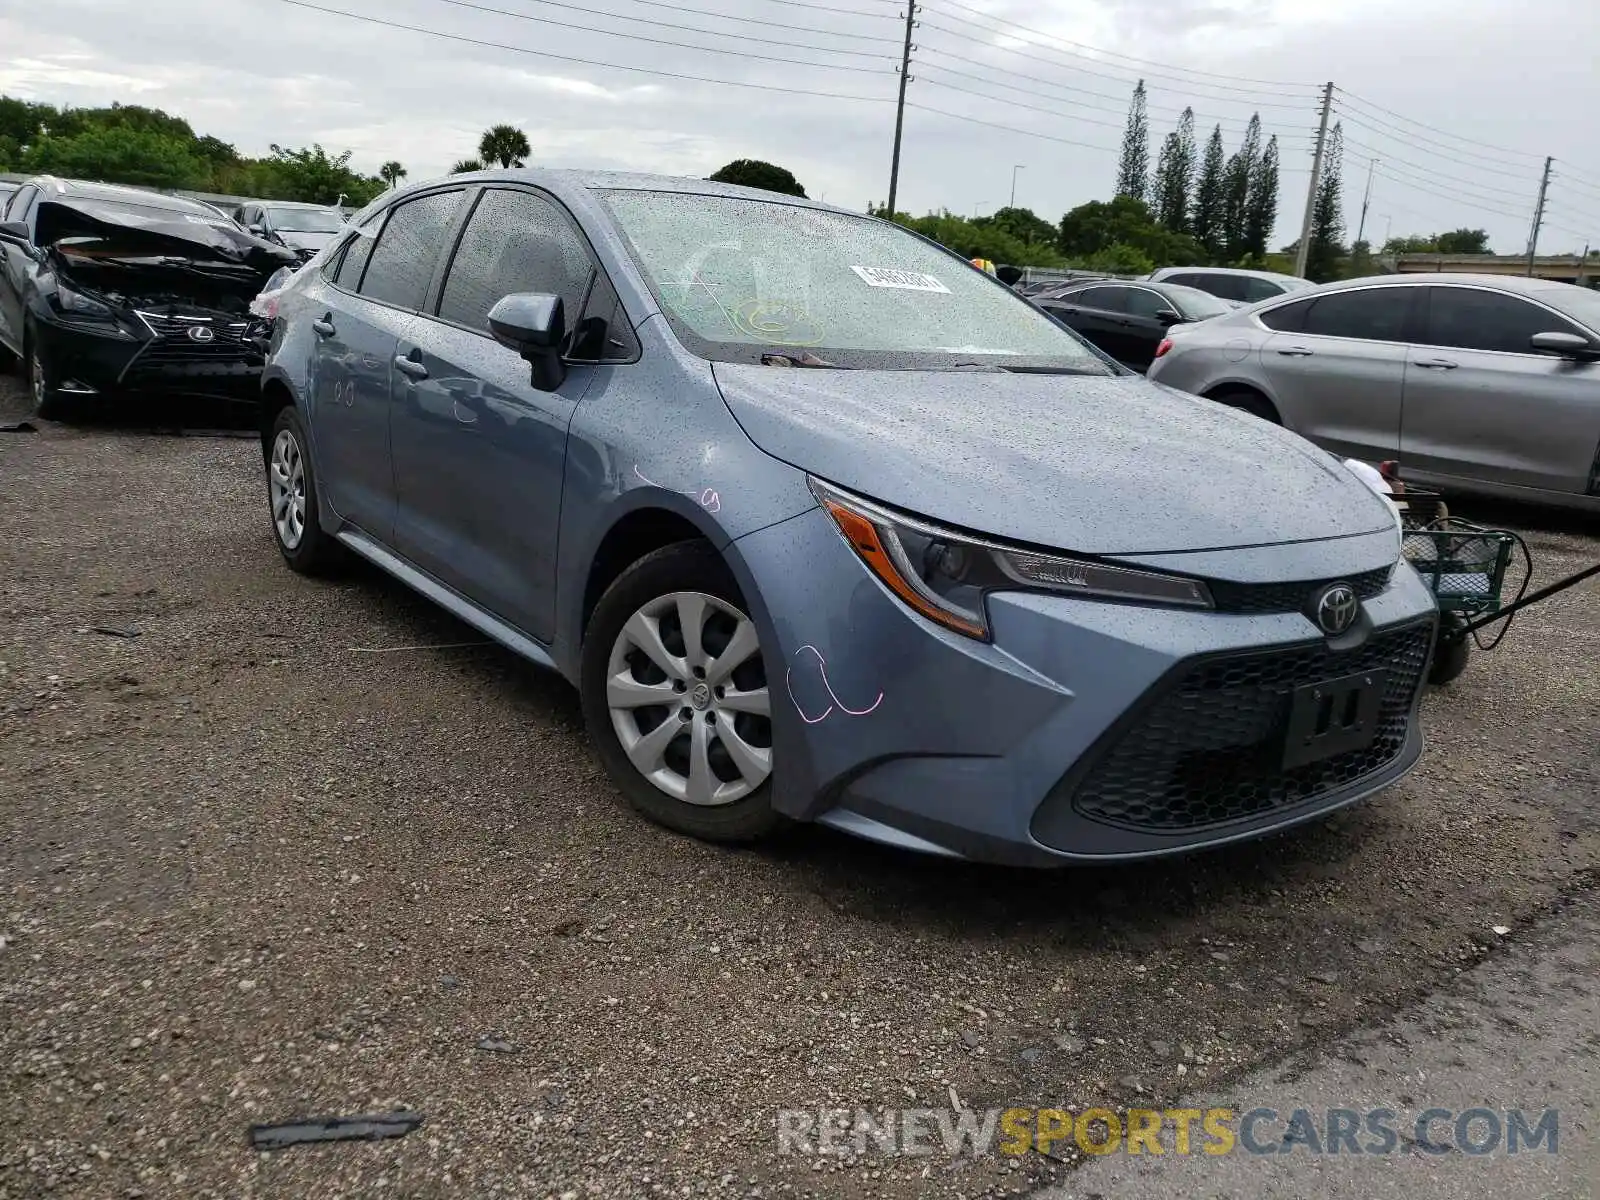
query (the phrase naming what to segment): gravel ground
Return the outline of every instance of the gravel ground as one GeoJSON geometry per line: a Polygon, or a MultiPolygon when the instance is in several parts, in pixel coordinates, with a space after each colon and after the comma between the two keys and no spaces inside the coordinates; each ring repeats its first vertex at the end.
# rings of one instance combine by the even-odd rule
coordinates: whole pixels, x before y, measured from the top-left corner
{"type": "MultiPolygon", "coordinates": [[[[1519,618],[1505,645],[1425,703],[1429,748],[1420,769],[1388,793],[1313,827],[1254,845],[1147,867],[1053,873],[1012,873],[907,857],[810,829],[759,851],[710,847],[663,833],[625,810],[586,749],[574,693],[494,646],[375,654],[354,650],[477,640],[468,629],[369,569],[328,584],[294,577],[278,560],[267,525],[258,451],[252,441],[51,425],[0,440],[0,1196],[503,1195],[974,1196],[1024,1192],[1071,1175],[1070,1159],[819,1160],[777,1154],[778,1108],[974,1105],[1173,1101],[1385,1019],[1600,882],[1600,589],[1591,583],[1519,618]],[[400,1140],[252,1152],[250,1124],[403,1107],[426,1114],[422,1128],[400,1140]]],[[[1574,570],[1600,552],[1600,527],[1522,510],[1486,515],[1529,529],[1540,579],[1574,570]]],[[[0,407],[20,408],[20,389],[7,377],[0,407]]]]}

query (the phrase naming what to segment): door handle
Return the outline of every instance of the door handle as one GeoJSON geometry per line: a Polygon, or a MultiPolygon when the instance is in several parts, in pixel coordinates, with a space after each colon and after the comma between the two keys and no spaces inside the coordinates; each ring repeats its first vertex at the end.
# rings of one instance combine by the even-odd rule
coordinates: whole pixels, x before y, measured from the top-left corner
{"type": "Polygon", "coordinates": [[[1458,365],[1455,361],[1440,359],[1427,359],[1425,360],[1417,360],[1416,365],[1429,369],[1446,370],[1455,369],[1458,365]]]}
{"type": "Polygon", "coordinates": [[[333,336],[336,331],[329,312],[320,318],[313,319],[311,323],[312,328],[320,335],[326,337],[333,336]]]}
{"type": "Polygon", "coordinates": [[[415,380],[423,380],[428,378],[429,372],[425,365],[405,355],[397,355],[394,359],[394,364],[402,373],[415,380]]]}
{"type": "Polygon", "coordinates": [[[1300,357],[1311,356],[1314,352],[1308,348],[1296,346],[1280,348],[1276,351],[1279,355],[1293,357],[1300,357]]]}

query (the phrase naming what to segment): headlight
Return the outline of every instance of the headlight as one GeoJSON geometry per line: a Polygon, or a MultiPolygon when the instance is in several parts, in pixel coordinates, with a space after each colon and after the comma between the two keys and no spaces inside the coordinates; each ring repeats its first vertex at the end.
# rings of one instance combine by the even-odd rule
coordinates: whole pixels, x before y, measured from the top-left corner
{"type": "Polygon", "coordinates": [[[885,586],[916,612],[967,637],[990,639],[983,597],[989,591],[1042,591],[1098,599],[1210,609],[1213,603],[1203,581],[1106,564],[1090,560],[1019,549],[977,539],[907,517],[811,478],[809,485],[851,549],[885,586]]]}
{"type": "Polygon", "coordinates": [[[114,310],[104,303],[58,283],[55,296],[56,305],[62,311],[81,317],[108,319],[114,318],[114,310]]]}
{"type": "Polygon", "coordinates": [[[1346,457],[1341,464],[1387,504],[1394,519],[1397,534],[1403,547],[1405,533],[1400,505],[1379,470],[1364,462],[1346,457]]]}

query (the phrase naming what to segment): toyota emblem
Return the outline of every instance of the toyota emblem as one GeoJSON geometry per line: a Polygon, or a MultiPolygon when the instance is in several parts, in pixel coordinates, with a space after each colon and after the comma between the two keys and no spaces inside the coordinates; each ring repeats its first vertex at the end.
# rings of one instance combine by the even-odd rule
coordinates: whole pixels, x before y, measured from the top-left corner
{"type": "Polygon", "coordinates": [[[190,325],[187,331],[187,337],[191,340],[198,343],[209,343],[215,339],[215,331],[207,325],[190,325]]]}
{"type": "Polygon", "coordinates": [[[1352,587],[1344,583],[1335,583],[1324,589],[1314,600],[1313,609],[1316,623],[1328,635],[1335,636],[1346,632],[1355,621],[1359,608],[1358,599],[1352,587]]]}

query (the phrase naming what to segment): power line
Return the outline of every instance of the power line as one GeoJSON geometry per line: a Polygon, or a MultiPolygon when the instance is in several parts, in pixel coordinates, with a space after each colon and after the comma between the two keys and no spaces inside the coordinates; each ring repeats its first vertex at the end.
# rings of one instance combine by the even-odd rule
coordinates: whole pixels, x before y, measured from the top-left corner
{"type": "MultiPolygon", "coordinates": [[[[606,30],[476,3],[471,0],[433,0],[433,2],[459,8],[602,36],[671,47],[703,51],[761,61],[777,62],[823,69],[864,73],[886,73],[882,68],[813,62],[786,57],[730,50],[721,47],[687,43],[641,34],[606,30]]],[[[793,48],[887,60],[887,56],[860,51],[836,50],[804,44],[793,48]]],[[[707,33],[717,36],[770,42],[770,39],[758,39],[747,35],[718,33],[668,25],[688,32],[707,33]]],[[[555,0],[541,0],[563,8],[574,8],[581,12],[587,10],[555,0]]],[[[662,24],[640,20],[641,24],[662,24]]],[[[616,16],[604,12],[595,15],[616,16]]]]}
{"type": "MultiPolygon", "coordinates": [[[[1423,185],[1387,174],[1383,170],[1374,168],[1374,174],[1378,177],[1401,187],[1424,193],[1439,199],[1456,202],[1460,202],[1462,198],[1459,194],[1452,194],[1433,190],[1423,185]]],[[[1526,220],[1527,213],[1509,212],[1480,201],[1468,206],[1476,210],[1515,220],[1526,220]]]]}
{"type": "Polygon", "coordinates": [[[1354,113],[1347,109],[1338,109],[1341,117],[1353,126],[1381,138],[1386,138],[1417,152],[1457,164],[1468,166],[1482,172],[1525,181],[1538,170],[1531,166],[1518,169],[1509,168],[1505,165],[1488,165],[1496,160],[1480,160],[1449,147],[1438,148],[1412,140],[1406,136],[1392,131],[1392,127],[1384,127],[1361,114],[1354,113]]]}
{"type": "MultiPolygon", "coordinates": [[[[765,84],[723,79],[608,62],[604,62],[485,40],[322,6],[305,0],[279,0],[279,2],[304,9],[469,45],[507,51],[550,60],[687,81],[822,98],[881,103],[889,102],[888,97],[835,93],[765,84]]],[[[731,52],[721,52],[730,57],[750,57],[731,52]]]]}
{"type": "MultiPolygon", "coordinates": [[[[808,9],[858,17],[899,19],[897,14],[889,12],[868,13],[852,9],[813,3],[808,0],[766,0],[766,2],[804,9],[808,9]]],[[[896,0],[871,0],[876,3],[896,4],[896,0]]]]}
{"type": "MultiPolygon", "coordinates": [[[[1527,200],[1526,192],[1502,188],[1469,179],[1465,179],[1440,172],[1431,167],[1425,167],[1430,176],[1439,180],[1462,185],[1472,189],[1480,189],[1521,203],[1527,200]]],[[[1347,137],[1345,143],[1347,147],[1353,147],[1366,152],[1368,158],[1393,166],[1392,158],[1385,157],[1384,152],[1380,151],[1347,137]]]]}
{"type": "Polygon", "coordinates": [[[1036,132],[947,111],[916,103],[907,100],[906,107],[990,128],[1002,130],[1026,136],[1072,146],[1112,153],[1120,153],[1117,148],[1087,143],[1036,132]]]}
{"type": "MultiPolygon", "coordinates": [[[[1020,72],[1008,70],[1007,77],[1026,80],[1048,87],[1114,102],[1117,107],[1110,108],[1094,105],[1082,105],[1100,111],[1126,113],[1128,105],[1127,98],[1094,91],[1056,82],[1020,72]]],[[[923,60],[923,67],[958,75],[995,86],[1002,86],[1031,95],[1040,96],[1038,92],[1003,84],[992,79],[936,64],[930,64],[923,60]]],[[[920,52],[969,63],[970,59],[936,47],[922,47],[920,52]]],[[[1214,123],[1245,128],[1249,122],[1238,118],[1222,118],[1214,123]]],[[[1175,106],[1160,105],[1152,107],[1162,111],[1176,112],[1181,116],[1182,111],[1175,106]]],[[[1196,114],[1195,119],[1197,127],[1212,120],[1196,114]]],[[[1073,99],[1070,103],[1079,104],[1083,102],[1073,99]]],[[[1057,97],[1041,96],[1041,98],[1057,99],[1057,97]]]]}
{"type": "MultiPolygon", "coordinates": [[[[1024,103],[1005,97],[998,97],[955,84],[946,83],[938,79],[928,78],[925,73],[929,69],[925,63],[920,79],[930,86],[949,90],[1019,108],[1027,109],[1061,119],[1075,120],[1108,128],[1118,129],[1123,128],[1123,122],[1102,121],[1087,117],[1076,116],[1057,110],[1024,103]]],[[[944,70],[935,66],[932,70],[944,70]]]]}
{"type": "MultiPolygon", "coordinates": [[[[979,16],[993,23],[1009,26],[1045,39],[1074,47],[1079,50],[1104,58],[1122,59],[1143,67],[1156,67],[1184,73],[1228,81],[1231,86],[1239,82],[1259,84],[1272,89],[1303,89],[1309,85],[1284,81],[1256,80],[1162,63],[1106,50],[1031,28],[966,5],[956,0],[941,0],[949,7],[979,16]]],[[[967,24],[976,23],[950,14],[943,14],[967,24]]],[[[1259,90],[1255,89],[1239,89],[1234,85],[1234,90],[1259,90]]]]}
{"type": "MultiPolygon", "coordinates": [[[[766,18],[737,16],[713,10],[672,3],[662,0],[629,0],[643,6],[716,18],[720,21],[729,21],[773,29],[773,20],[766,18]]],[[[820,27],[784,23],[782,27],[785,32],[813,33],[849,41],[899,46],[896,38],[841,32],[820,27]]],[[[677,26],[667,22],[650,21],[630,15],[550,0],[533,0],[533,2],[580,12],[695,32],[714,33],[691,26],[677,26]]],[[[770,35],[760,39],[748,39],[748,35],[728,34],[717,32],[717,36],[772,42],[770,35]]],[[[862,17],[875,18],[884,15],[880,13],[859,13],[862,17]]],[[[828,8],[826,11],[847,11],[828,8]]],[[[829,51],[840,53],[847,51],[829,51]]]]}
{"type": "Polygon", "coordinates": [[[1482,149],[1495,150],[1505,154],[1537,161],[1543,156],[1486,143],[1477,138],[1465,138],[1434,126],[1420,122],[1361,98],[1342,88],[1336,88],[1348,102],[1352,102],[1432,133],[1482,149]]]}
{"type": "MultiPolygon", "coordinates": [[[[1014,48],[985,43],[985,47],[995,52],[1034,60],[1058,67],[1067,66],[1082,73],[1126,85],[1135,78],[1130,75],[1116,75],[1090,69],[1076,62],[1066,63],[1030,54],[1014,48]]],[[[1291,104],[1273,100],[1264,100],[1247,91],[1237,97],[1229,96],[1201,95],[1204,100],[1223,100],[1262,107],[1304,108],[1310,101],[1305,99],[1301,104],[1291,104]]],[[[1015,36],[1003,31],[985,27],[948,13],[939,13],[943,17],[973,26],[992,36],[1015,36]]],[[[972,41],[971,35],[950,28],[932,20],[923,20],[924,28],[936,29],[956,37],[972,41]]],[[[1218,85],[1183,79],[1175,79],[1188,88],[1208,87],[1217,90],[1226,90],[1218,85]]],[[[1035,43],[1026,43],[1064,57],[1083,58],[1068,51],[1055,50],[1048,46],[1035,43]]],[[[1138,78],[1163,78],[1153,73],[1148,73],[1138,78]]],[[[1113,63],[1101,64],[1127,70],[1113,63]]],[[[1266,93],[1282,97],[1283,93],[1266,93]]]]}
{"type": "Polygon", "coordinates": [[[1596,198],[1600,198],[1600,186],[1590,185],[1584,182],[1578,177],[1572,175],[1555,172],[1552,178],[1569,184],[1584,192],[1592,193],[1596,198]]]}

